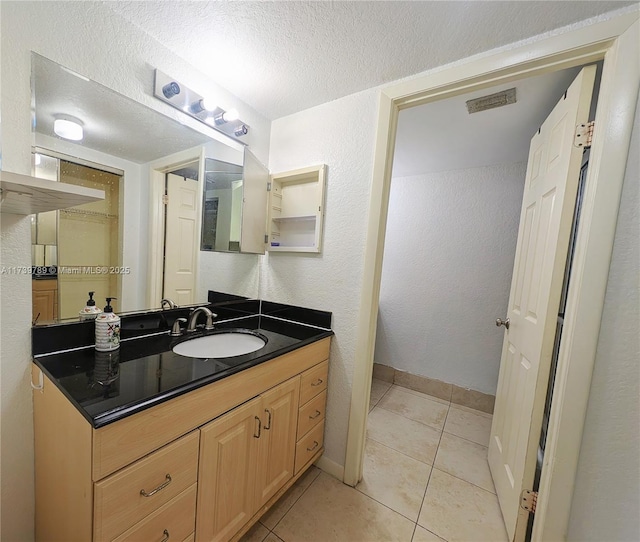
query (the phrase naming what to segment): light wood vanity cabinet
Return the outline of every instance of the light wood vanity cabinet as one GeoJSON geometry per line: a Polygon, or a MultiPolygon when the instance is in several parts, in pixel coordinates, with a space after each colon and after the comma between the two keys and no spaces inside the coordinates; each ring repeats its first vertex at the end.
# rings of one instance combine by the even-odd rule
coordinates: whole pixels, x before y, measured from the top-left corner
{"type": "Polygon", "coordinates": [[[196,540],[227,541],[246,524],[254,515],[294,474],[296,431],[300,378],[295,377],[270,390],[257,398],[212,422],[201,429],[198,509],[196,535],[196,540]]]}
{"type": "MultiPolygon", "coordinates": [[[[43,389],[34,391],[34,412],[36,467],[36,540],[41,541],[107,541],[172,540],[198,542],[238,540],[322,453],[328,361],[330,338],[326,338],[98,429],[94,429],[54,384],[45,377],[43,389]]],[[[34,364],[34,382],[41,370],[34,364]]]]}

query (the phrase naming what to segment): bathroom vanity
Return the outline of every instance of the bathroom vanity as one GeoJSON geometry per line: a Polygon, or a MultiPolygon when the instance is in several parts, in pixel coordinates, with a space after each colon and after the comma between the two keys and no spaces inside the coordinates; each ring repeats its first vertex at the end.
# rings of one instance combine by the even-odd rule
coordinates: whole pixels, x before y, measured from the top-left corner
{"type": "Polygon", "coordinates": [[[165,331],[124,341],[118,353],[100,357],[91,347],[36,356],[33,365],[36,470],[36,540],[81,541],[226,541],[239,539],[322,453],[331,330],[259,314],[220,323],[212,334],[235,328],[249,329],[267,339],[265,347],[251,354],[217,359],[188,358],[171,351],[177,340],[165,331]]]}

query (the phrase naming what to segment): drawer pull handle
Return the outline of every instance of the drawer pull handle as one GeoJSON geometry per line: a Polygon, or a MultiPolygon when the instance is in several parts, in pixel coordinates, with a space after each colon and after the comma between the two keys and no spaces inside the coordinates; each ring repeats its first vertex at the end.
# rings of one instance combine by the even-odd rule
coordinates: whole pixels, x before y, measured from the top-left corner
{"type": "Polygon", "coordinates": [[[148,493],[143,489],[140,490],[140,494],[145,497],[150,497],[166,487],[171,483],[172,479],[169,473],[166,476],[166,481],[150,492],[148,493]]]}
{"type": "Polygon", "coordinates": [[[315,419],[321,415],[321,412],[318,410],[317,409],[314,415],[310,415],[309,418],[310,419],[312,420],[315,419]]]}
{"type": "Polygon", "coordinates": [[[310,452],[314,450],[319,446],[319,442],[315,441],[314,440],[314,444],[311,448],[307,447],[307,451],[309,451],[310,452]]]}
{"type": "Polygon", "coordinates": [[[265,430],[269,430],[271,428],[271,424],[272,414],[270,410],[269,409],[265,409],[265,411],[268,415],[268,421],[266,425],[264,427],[265,430]]]}
{"type": "Polygon", "coordinates": [[[166,528],[163,532],[164,537],[162,539],[160,542],[166,542],[168,541],[170,537],[169,533],[167,529],[166,528]]]}
{"type": "Polygon", "coordinates": [[[323,379],[318,379],[316,382],[312,383],[311,384],[312,387],[315,387],[321,385],[323,383],[323,379]]]}
{"type": "Polygon", "coordinates": [[[254,432],[254,438],[260,438],[261,434],[261,429],[262,427],[261,420],[258,416],[254,416],[255,419],[258,423],[257,429],[258,427],[257,436],[254,432]]]}

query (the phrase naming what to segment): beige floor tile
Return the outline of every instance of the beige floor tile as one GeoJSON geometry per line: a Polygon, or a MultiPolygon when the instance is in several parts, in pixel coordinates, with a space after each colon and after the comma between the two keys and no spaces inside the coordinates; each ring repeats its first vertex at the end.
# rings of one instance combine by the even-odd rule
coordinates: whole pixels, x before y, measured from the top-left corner
{"type": "Polygon", "coordinates": [[[377,405],[380,400],[391,387],[392,385],[391,383],[376,379],[372,379],[372,384],[371,388],[369,408],[370,410],[377,405]]]}
{"type": "Polygon", "coordinates": [[[432,464],[435,456],[440,438],[441,432],[424,424],[409,419],[379,407],[375,407],[368,417],[367,432],[368,437],[422,462],[432,464]]]}
{"type": "Polygon", "coordinates": [[[444,431],[485,446],[489,445],[490,434],[492,421],[492,416],[482,412],[473,410],[468,408],[451,405],[444,428],[444,431]]]}
{"type": "Polygon", "coordinates": [[[426,398],[433,401],[446,405],[450,405],[450,401],[433,395],[405,387],[398,385],[394,384],[393,387],[405,392],[410,393],[417,396],[426,398]]]}
{"type": "Polygon", "coordinates": [[[419,518],[418,524],[439,536],[450,542],[474,542],[487,541],[494,542],[507,541],[507,536],[496,495],[434,468],[429,483],[419,518]]]}
{"type": "Polygon", "coordinates": [[[358,491],[322,472],[275,528],[275,534],[286,542],[407,542],[411,540],[414,528],[414,523],[358,491]]]}
{"type": "Polygon", "coordinates": [[[487,448],[475,443],[444,432],[440,441],[434,465],[438,469],[476,485],[495,494],[494,486],[487,459],[487,448]]]}
{"type": "Polygon", "coordinates": [[[407,456],[371,439],[367,439],[365,453],[363,472],[363,479],[356,488],[360,491],[395,511],[400,513],[413,521],[417,520],[431,470],[430,466],[407,456]]]}
{"type": "Polygon", "coordinates": [[[388,391],[380,401],[377,406],[408,418],[425,424],[440,430],[444,427],[446,416],[447,418],[448,405],[433,400],[424,395],[420,396],[415,393],[410,393],[398,387],[394,387],[388,391]]]}
{"type": "Polygon", "coordinates": [[[269,529],[272,530],[276,525],[321,472],[318,468],[312,465],[296,482],[260,519],[260,522],[269,529]]]}
{"type": "Polygon", "coordinates": [[[268,529],[258,522],[240,539],[240,542],[263,542],[270,533],[268,529]]]}
{"type": "Polygon", "coordinates": [[[417,525],[412,541],[413,542],[443,542],[443,539],[439,537],[427,530],[417,525]]]}
{"type": "Polygon", "coordinates": [[[263,542],[283,542],[282,539],[281,539],[273,533],[269,533],[269,535],[265,538],[263,542]]]}

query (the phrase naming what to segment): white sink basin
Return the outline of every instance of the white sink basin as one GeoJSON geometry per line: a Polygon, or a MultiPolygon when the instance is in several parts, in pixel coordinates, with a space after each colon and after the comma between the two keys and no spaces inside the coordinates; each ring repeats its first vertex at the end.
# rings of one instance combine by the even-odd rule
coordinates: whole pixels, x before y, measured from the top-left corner
{"type": "Polygon", "coordinates": [[[258,336],[251,333],[237,332],[225,332],[201,337],[179,343],[173,348],[173,352],[183,356],[201,358],[226,358],[250,353],[259,350],[265,346],[266,340],[258,336]]]}

